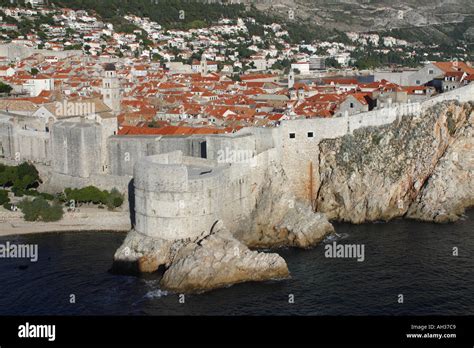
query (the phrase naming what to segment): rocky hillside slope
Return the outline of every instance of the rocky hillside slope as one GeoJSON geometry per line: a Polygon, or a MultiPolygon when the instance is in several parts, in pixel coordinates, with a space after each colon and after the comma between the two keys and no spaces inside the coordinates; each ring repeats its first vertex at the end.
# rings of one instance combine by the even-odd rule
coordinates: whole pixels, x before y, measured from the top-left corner
{"type": "Polygon", "coordinates": [[[318,24],[344,31],[372,31],[408,27],[461,22],[473,16],[474,12],[474,3],[469,0],[400,0],[395,2],[387,0],[367,0],[363,1],[357,0],[248,0],[260,10],[287,16],[289,11],[293,11],[297,19],[310,20],[318,24]]]}

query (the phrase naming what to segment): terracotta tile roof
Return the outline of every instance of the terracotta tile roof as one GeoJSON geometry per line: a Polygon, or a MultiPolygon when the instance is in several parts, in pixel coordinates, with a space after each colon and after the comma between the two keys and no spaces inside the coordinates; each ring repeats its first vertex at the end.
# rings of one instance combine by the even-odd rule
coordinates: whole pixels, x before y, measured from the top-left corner
{"type": "Polygon", "coordinates": [[[427,93],[425,92],[431,88],[424,86],[402,86],[403,90],[407,92],[407,94],[417,94],[414,92],[419,91],[423,91],[423,93],[427,93]]]}
{"type": "Polygon", "coordinates": [[[272,121],[277,121],[281,120],[284,116],[283,114],[274,114],[267,117],[267,118],[272,121]]]}
{"type": "Polygon", "coordinates": [[[244,75],[240,76],[241,81],[247,81],[270,78],[274,78],[277,76],[270,74],[247,74],[249,75],[244,75]]]}
{"type": "Polygon", "coordinates": [[[333,84],[338,85],[357,85],[358,83],[359,82],[355,79],[345,78],[323,78],[322,80],[324,84],[328,84],[329,85],[333,83],[333,84]]]}
{"type": "Polygon", "coordinates": [[[174,126],[168,125],[170,126],[166,126],[158,128],[144,127],[139,127],[125,126],[119,129],[118,135],[181,135],[204,134],[219,134],[226,133],[226,130],[221,128],[194,127],[174,126]]]}
{"type": "Polygon", "coordinates": [[[350,93],[352,94],[348,94],[347,97],[350,96],[354,97],[357,100],[362,104],[364,105],[368,105],[371,98],[368,93],[350,93]]]}
{"type": "Polygon", "coordinates": [[[456,62],[434,62],[433,64],[444,72],[447,73],[447,72],[460,71],[466,72],[468,74],[474,74],[474,68],[473,68],[469,66],[464,62],[460,61],[456,62]]]}

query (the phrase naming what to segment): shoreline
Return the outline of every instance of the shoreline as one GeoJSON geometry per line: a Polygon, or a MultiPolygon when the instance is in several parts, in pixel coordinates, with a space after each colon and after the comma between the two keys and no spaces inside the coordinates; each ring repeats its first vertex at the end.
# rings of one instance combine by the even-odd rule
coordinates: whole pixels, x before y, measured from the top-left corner
{"type": "Polygon", "coordinates": [[[65,212],[62,220],[54,222],[28,222],[23,220],[23,214],[19,212],[0,211],[0,237],[57,232],[81,232],[90,231],[113,232],[128,232],[131,228],[130,216],[128,211],[115,212],[88,207],[82,208],[80,212],[65,212]]]}
{"type": "MultiPolygon", "coordinates": [[[[81,207],[79,212],[65,212],[62,220],[54,222],[28,222],[24,220],[22,212],[12,212],[0,209],[0,237],[18,236],[23,235],[52,233],[73,232],[114,232],[118,233],[129,232],[132,228],[130,220],[130,215],[128,211],[112,211],[104,210],[92,207],[81,207]]],[[[364,222],[371,224],[383,224],[399,220],[411,220],[415,222],[440,224],[432,221],[424,221],[413,219],[400,218],[389,221],[380,221],[364,222]]],[[[468,219],[469,211],[474,210],[474,207],[468,207],[460,220],[468,219]]],[[[349,222],[331,221],[332,224],[352,224],[349,222]]],[[[446,223],[449,224],[456,223],[457,221],[446,223]]]]}

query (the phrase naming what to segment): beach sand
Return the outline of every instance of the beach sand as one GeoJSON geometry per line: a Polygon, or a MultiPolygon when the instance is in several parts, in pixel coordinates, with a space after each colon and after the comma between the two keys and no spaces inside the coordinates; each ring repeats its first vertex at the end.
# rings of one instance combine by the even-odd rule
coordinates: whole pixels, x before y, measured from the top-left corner
{"type": "Polygon", "coordinates": [[[125,232],[131,230],[130,216],[128,211],[109,211],[105,209],[99,209],[95,207],[81,207],[77,212],[65,212],[62,220],[55,222],[28,222],[23,220],[23,215],[20,211],[12,212],[6,210],[0,207],[0,236],[16,235],[37,233],[54,232],[81,231],[110,231],[125,232]]]}

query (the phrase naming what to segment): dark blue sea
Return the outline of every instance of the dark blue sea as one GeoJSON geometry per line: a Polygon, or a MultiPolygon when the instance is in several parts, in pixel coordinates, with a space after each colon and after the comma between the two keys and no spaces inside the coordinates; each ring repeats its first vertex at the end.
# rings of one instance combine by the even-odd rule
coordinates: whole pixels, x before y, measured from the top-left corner
{"type": "Polygon", "coordinates": [[[325,243],[311,250],[287,249],[275,250],[286,259],[291,273],[291,279],[258,283],[246,283],[197,295],[186,295],[184,304],[179,302],[179,295],[159,290],[159,275],[140,277],[115,275],[110,272],[114,252],[124,239],[125,234],[96,232],[54,233],[0,238],[0,245],[9,242],[39,245],[39,260],[35,263],[19,259],[0,259],[0,315],[474,315],[474,211],[470,210],[464,219],[455,223],[439,225],[405,220],[361,225],[335,224],[339,244],[363,244],[365,248],[365,260],[325,258],[325,243]],[[458,256],[453,256],[453,247],[458,248],[458,256]],[[294,296],[294,303],[289,303],[290,294],[294,296]],[[403,295],[403,303],[399,303],[399,295],[403,295]],[[72,293],[76,303],[70,301],[72,293]]]}

